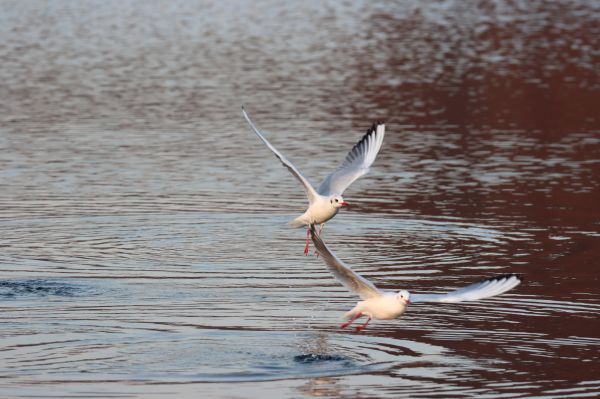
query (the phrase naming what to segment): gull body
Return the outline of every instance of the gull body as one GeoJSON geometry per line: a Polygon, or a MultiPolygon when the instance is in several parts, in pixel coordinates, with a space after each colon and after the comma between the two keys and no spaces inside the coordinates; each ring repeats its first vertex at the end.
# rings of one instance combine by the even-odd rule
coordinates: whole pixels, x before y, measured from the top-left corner
{"type": "Polygon", "coordinates": [[[346,319],[351,319],[359,314],[364,315],[372,319],[388,320],[397,318],[404,313],[409,302],[409,296],[402,297],[399,293],[384,293],[383,295],[369,298],[365,300],[358,302],[357,305],[343,316],[346,319]]]}
{"type": "Polygon", "coordinates": [[[312,224],[323,224],[333,218],[339,212],[340,208],[348,205],[341,196],[331,198],[317,194],[308,208],[303,214],[288,223],[293,227],[300,227],[312,224]]]}
{"type": "Polygon", "coordinates": [[[370,281],[355,272],[332,253],[315,231],[315,226],[311,224],[312,239],[315,246],[328,268],[341,283],[350,291],[360,296],[362,300],[352,309],[343,316],[348,321],[341,325],[341,328],[345,328],[361,316],[368,316],[367,322],[355,328],[357,332],[364,329],[372,319],[390,320],[396,318],[403,314],[409,304],[427,302],[450,303],[479,300],[502,294],[522,283],[522,278],[515,274],[508,274],[492,277],[470,285],[466,287],[442,294],[412,294],[408,291],[403,289],[395,293],[385,293],[376,288],[370,281]]]}
{"type": "MultiPolygon", "coordinates": [[[[288,223],[293,227],[309,226],[313,224],[320,224],[322,229],[325,223],[334,217],[339,212],[340,208],[349,205],[342,196],[347,187],[354,181],[368,172],[381,147],[385,133],[385,124],[377,123],[367,130],[366,134],[359,140],[347,155],[340,167],[328,175],[317,189],[312,186],[306,177],[282,154],[269,142],[253,123],[242,106],[242,113],[247,122],[254,132],[275,155],[281,162],[303,185],[309,201],[309,206],[303,214],[288,223]]],[[[308,238],[311,228],[307,228],[307,240],[304,254],[308,253],[308,238]]]]}

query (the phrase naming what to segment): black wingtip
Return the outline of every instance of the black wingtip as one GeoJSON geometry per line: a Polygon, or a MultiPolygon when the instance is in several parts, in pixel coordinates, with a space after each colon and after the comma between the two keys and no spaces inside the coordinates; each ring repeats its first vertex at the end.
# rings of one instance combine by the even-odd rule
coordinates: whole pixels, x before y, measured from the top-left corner
{"type": "Polygon", "coordinates": [[[505,273],[507,274],[503,274],[491,277],[484,280],[482,281],[498,281],[504,279],[508,279],[513,277],[518,278],[519,282],[523,282],[524,278],[522,274],[512,273],[505,273]]]}
{"type": "Polygon", "coordinates": [[[378,123],[373,123],[367,130],[366,132],[359,142],[359,143],[366,140],[369,136],[376,133],[377,131],[378,123]]]}
{"type": "Polygon", "coordinates": [[[370,128],[368,128],[365,135],[367,136],[372,133],[376,132],[378,127],[385,124],[386,123],[381,121],[377,121],[373,123],[370,128]]]}

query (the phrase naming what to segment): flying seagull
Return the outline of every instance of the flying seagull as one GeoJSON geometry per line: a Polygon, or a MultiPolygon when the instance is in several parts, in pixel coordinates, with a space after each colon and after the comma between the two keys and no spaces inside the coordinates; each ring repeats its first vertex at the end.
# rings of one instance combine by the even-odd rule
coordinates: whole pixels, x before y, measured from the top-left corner
{"type": "Polygon", "coordinates": [[[362,316],[369,317],[365,323],[355,328],[356,332],[364,330],[372,318],[386,320],[397,318],[404,313],[408,304],[428,302],[451,303],[466,301],[474,301],[502,294],[522,283],[522,277],[515,274],[506,274],[492,277],[456,290],[442,294],[412,294],[405,290],[397,292],[384,293],[379,290],[368,280],[353,271],[331,252],[315,231],[315,226],[311,224],[312,239],[316,248],[332,273],[347,289],[360,296],[362,300],[352,309],[343,316],[347,321],[339,327],[343,329],[362,316]]]}
{"type": "MultiPolygon", "coordinates": [[[[381,147],[385,132],[385,125],[381,123],[373,124],[362,138],[358,141],[347,155],[340,167],[330,174],[326,178],[316,190],[295,166],[268,141],[256,127],[249,117],[243,106],[242,112],[247,122],[256,134],[279,159],[282,163],[303,185],[309,201],[309,207],[303,214],[288,223],[295,228],[313,224],[320,224],[319,234],[323,228],[325,223],[336,215],[342,207],[350,205],[343,199],[342,194],[354,181],[368,172],[381,147]]],[[[304,253],[308,254],[309,239],[311,232],[310,226],[307,230],[306,243],[304,253]]]]}

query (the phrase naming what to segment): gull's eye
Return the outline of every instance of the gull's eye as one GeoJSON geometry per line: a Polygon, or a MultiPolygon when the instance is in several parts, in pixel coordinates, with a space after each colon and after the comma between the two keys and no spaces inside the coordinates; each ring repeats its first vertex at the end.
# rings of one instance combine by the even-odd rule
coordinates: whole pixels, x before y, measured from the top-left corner
{"type": "Polygon", "coordinates": [[[338,202],[338,199],[335,199],[335,202],[338,202]]]}

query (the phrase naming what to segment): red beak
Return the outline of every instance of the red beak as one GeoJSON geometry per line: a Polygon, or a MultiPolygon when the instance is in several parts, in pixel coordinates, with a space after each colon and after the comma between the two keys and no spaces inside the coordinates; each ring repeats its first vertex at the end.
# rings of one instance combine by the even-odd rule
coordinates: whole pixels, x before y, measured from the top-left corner
{"type": "Polygon", "coordinates": [[[412,301],[408,300],[407,299],[406,304],[411,304],[411,302],[412,301]]]}
{"type": "Polygon", "coordinates": [[[344,201],[343,201],[339,204],[343,207],[344,206],[349,206],[349,203],[348,203],[344,201]]]}

